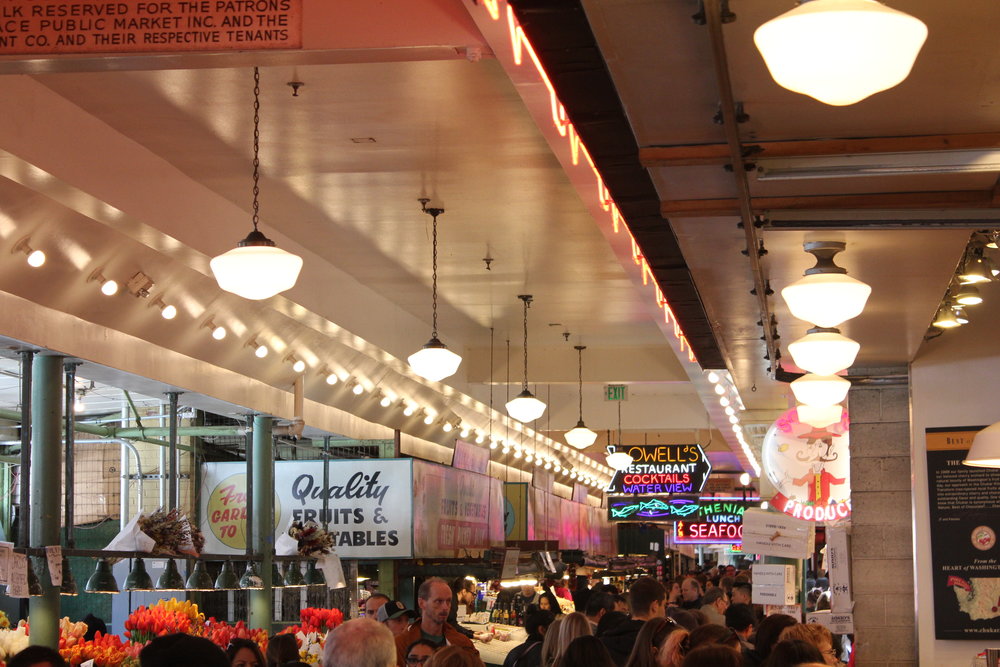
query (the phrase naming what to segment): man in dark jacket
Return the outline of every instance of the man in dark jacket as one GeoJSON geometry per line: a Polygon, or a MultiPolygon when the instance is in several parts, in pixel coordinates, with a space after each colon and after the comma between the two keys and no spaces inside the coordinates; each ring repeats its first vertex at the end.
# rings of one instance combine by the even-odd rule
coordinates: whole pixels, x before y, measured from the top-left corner
{"type": "Polygon", "coordinates": [[[528,613],[525,619],[525,628],[528,634],[526,641],[509,652],[502,667],[541,667],[541,651],[546,631],[553,622],[555,617],[551,611],[532,608],[528,613]]]}
{"type": "Polygon", "coordinates": [[[632,614],[630,619],[615,626],[604,634],[598,637],[605,647],[618,667],[624,666],[636,642],[637,636],[644,623],[652,618],[664,617],[666,605],[666,590],[659,582],[650,577],[640,577],[629,589],[628,596],[632,614]]]}

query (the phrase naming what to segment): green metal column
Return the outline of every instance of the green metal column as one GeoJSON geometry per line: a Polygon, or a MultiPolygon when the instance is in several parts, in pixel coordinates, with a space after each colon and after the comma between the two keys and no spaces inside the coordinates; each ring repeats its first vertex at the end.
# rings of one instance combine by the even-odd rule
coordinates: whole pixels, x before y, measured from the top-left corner
{"type": "MultiPolygon", "coordinates": [[[[33,363],[32,382],[31,421],[32,425],[30,479],[31,512],[30,517],[30,546],[36,548],[60,544],[62,448],[62,383],[63,357],[52,355],[38,355],[33,363]]],[[[29,598],[29,609],[32,643],[57,648],[59,639],[60,591],[51,585],[46,569],[43,565],[35,569],[44,591],[44,596],[29,598]]],[[[44,558],[33,560],[37,564],[44,564],[44,558]]]]}
{"type": "Polygon", "coordinates": [[[260,574],[264,587],[260,590],[251,590],[249,596],[249,620],[252,628],[265,628],[270,634],[274,616],[273,611],[272,566],[273,560],[273,499],[274,495],[273,462],[272,417],[264,415],[255,415],[252,440],[251,460],[252,516],[252,528],[253,550],[260,558],[260,574]]]}

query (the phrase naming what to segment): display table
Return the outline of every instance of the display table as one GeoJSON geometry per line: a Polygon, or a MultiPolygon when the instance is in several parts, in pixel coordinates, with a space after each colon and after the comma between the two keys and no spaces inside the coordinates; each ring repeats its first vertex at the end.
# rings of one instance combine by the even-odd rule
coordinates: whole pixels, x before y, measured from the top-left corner
{"type": "Polygon", "coordinates": [[[527,634],[523,627],[490,624],[462,623],[462,625],[476,632],[484,632],[490,627],[494,627],[497,631],[510,632],[510,639],[505,642],[495,636],[491,641],[485,643],[477,640],[473,642],[475,647],[479,652],[481,658],[487,666],[502,666],[507,655],[511,650],[524,642],[527,638],[527,634]]]}

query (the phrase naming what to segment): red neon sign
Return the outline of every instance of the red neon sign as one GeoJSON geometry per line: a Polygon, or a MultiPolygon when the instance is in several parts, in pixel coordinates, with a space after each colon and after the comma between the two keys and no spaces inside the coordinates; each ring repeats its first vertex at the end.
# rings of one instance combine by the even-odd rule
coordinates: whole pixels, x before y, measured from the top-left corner
{"type": "Polygon", "coordinates": [[[742,524],[697,522],[690,523],[678,521],[675,525],[675,542],[693,544],[729,544],[742,543],[742,524]]]}
{"type": "MultiPolygon", "coordinates": [[[[506,17],[514,65],[523,66],[525,53],[531,62],[549,93],[552,123],[559,134],[568,140],[572,165],[579,165],[581,155],[593,173],[599,201],[603,210],[608,212],[613,232],[618,235],[623,229],[631,244],[633,262],[639,267],[643,285],[653,282],[655,304],[663,311],[665,324],[673,324],[673,335],[679,341],[681,350],[687,352],[688,360],[693,363],[698,362],[688,341],[655,280],[652,270],[608,190],[585,145],[577,134],[573,125],[569,120],[551,82],[534,49],[515,16],[511,6],[506,6],[506,17]]],[[[484,0],[478,5],[484,9],[493,21],[501,21],[501,0],[484,0]]]]}

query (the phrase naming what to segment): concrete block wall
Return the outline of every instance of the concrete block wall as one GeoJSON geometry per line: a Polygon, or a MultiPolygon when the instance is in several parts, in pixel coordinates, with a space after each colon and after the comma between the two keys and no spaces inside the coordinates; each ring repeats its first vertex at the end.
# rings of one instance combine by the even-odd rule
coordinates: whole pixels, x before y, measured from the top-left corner
{"type": "MultiPolygon", "coordinates": [[[[885,386],[856,386],[849,392],[852,509],[851,559],[857,667],[900,667],[917,665],[916,617],[913,591],[914,572],[912,542],[912,479],[910,449],[910,400],[908,383],[885,386]]],[[[906,369],[891,369],[878,374],[906,376],[906,369]]]]}

